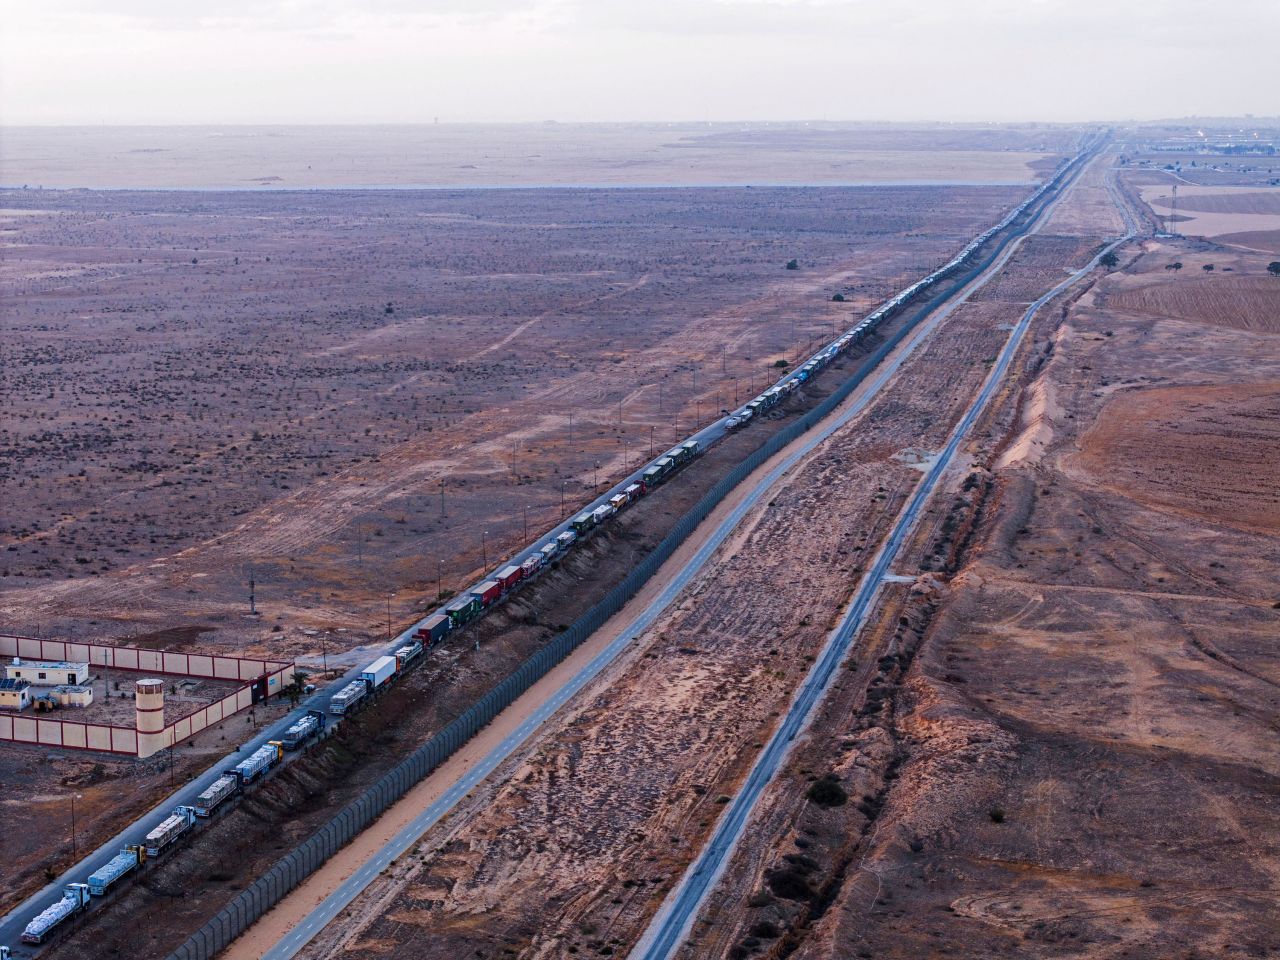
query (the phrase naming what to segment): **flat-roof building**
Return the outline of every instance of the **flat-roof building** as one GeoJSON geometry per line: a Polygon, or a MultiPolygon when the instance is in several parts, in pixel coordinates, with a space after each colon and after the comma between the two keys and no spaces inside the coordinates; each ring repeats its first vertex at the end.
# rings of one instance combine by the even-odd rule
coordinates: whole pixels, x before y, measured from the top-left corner
{"type": "Polygon", "coordinates": [[[49,661],[24,661],[16,658],[5,668],[6,678],[11,679],[23,679],[36,686],[85,685],[88,681],[90,665],[86,662],[49,661]]]}
{"type": "Polygon", "coordinates": [[[0,679],[0,708],[20,711],[28,707],[31,703],[30,684],[26,679],[0,679]]]}

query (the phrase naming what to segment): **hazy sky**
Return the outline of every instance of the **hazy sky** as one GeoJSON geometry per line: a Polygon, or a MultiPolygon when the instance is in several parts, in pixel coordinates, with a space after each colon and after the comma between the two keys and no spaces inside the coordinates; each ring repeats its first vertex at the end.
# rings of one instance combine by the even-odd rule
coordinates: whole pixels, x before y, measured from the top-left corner
{"type": "Polygon", "coordinates": [[[0,0],[0,123],[256,123],[600,120],[928,119],[1065,120],[1280,113],[1279,0],[812,0],[216,0],[0,0]]]}

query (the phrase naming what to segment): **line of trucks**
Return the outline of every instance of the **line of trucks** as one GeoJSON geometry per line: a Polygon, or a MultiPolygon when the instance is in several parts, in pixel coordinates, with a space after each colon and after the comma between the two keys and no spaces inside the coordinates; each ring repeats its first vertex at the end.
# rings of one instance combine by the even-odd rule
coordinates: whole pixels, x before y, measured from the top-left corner
{"type": "Polygon", "coordinates": [[[702,450],[698,441],[689,440],[668,451],[643,471],[641,477],[610,498],[608,502],[574,517],[567,529],[537,545],[523,561],[506,565],[496,570],[479,584],[458,596],[429,616],[418,626],[410,642],[378,658],[363,668],[359,677],[352,680],[330,698],[330,713],[344,716],[397,678],[427,650],[439,646],[451,633],[476,619],[534,578],[554,561],[569,551],[583,538],[697,457],[702,450]]]}
{"type": "MultiPolygon", "coordinates": [[[[699,441],[690,438],[646,466],[638,481],[630,484],[604,504],[575,516],[566,530],[545,540],[522,563],[505,565],[475,587],[438,609],[418,625],[411,641],[374,660],[330,699],[330,712],[345,715],[399,676],[426,651],[439,645],[451,633],[476,619],[574,547],[577,542],[667,479],[702,452],[699,441]]],[[[313,709],[284,732],[280,740],[269,742],[217,778],[190,806],[181,806],[146,836],[145,843],[125,848],[83,883],[67,884],[62,898],[48,907],[29,923],[21,939],[28,944],[42,944],[59,925],[87,908],[92,896],[105,896],[114,884],[150,860],[160,857],[200,821],[211,817],[217,809],[280,763],[286,750],[294,750],[325,729],[326,715],[313,709]]],[[[737,430],[779,404],[918,293],[958,270],[982,245],[1008,226],[1061,180],[1087,153],[1082,153],[992,227],[977,237],[943,267],[901,291],[780,381],[723,419],[726,430],[737,430]]],[[[0,960],[8,958],[8,948],[0,945],[0,960]]]]}
{"type": "Polygon", "coordinates": [[[281,762],[286,750],[296,750],[325,729],[327,717],[322,711],[310,710],[287,729],[280,739],[268,742],[221,775],[189,805],[178,806],[160,823],[147,834],[142,843],[127,846],[89,876],[87,883],[66,884],[61,899],[50,905],[28,923],[22,935],[22,942],[35,945],[43,944],[59,926],[89,907],[91,897],[105,897],[116,884],[145,864],[160,858],[202,821],[211,818],[218,809],[281,762]]]}

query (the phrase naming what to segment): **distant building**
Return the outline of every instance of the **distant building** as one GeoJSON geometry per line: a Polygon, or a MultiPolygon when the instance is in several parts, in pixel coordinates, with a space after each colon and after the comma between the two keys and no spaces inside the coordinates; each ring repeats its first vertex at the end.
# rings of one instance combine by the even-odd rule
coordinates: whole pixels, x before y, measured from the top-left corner
{"type": "Polygon", "coordinates": [[[31,703],[30,684],[26,679],[0,679],[0,708],[20,711],[28,707],[31,703]]]}
{"type": "Polygon", "coordinates": [[[24,661],[16,658],[6,668],[6,678],[15,680],[22,679],[36,686],[86,685],[89,677],[89,664],[63,661],[24,661]]]}

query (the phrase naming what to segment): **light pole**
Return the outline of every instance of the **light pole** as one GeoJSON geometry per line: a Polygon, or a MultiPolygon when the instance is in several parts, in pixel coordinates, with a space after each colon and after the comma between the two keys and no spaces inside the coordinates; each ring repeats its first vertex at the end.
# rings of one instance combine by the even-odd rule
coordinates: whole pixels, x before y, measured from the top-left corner
{"type": "Polygon", "coordinates": [[[487,531],[482,531],[482,567],[487,571],[487,531]]]}
{"type": "Polygon", "coordinates": [[[392,621],[391,614],[391,602],[393,594],[388,593],[386,600],[387,628],[387,638],[389,642],[391,638],[391,625],[392,621]]]}
{"type": "Polygon", "coordinates": [[[437,559],[437,601],[442,597],[442,559],[437,559]]]}
{"type": "Polygon", "coordinates": [[[560,490],[560,514],[562,518],[565,513],[565,488],[568,481],[566,480],[562,480],[560,490]]]}

